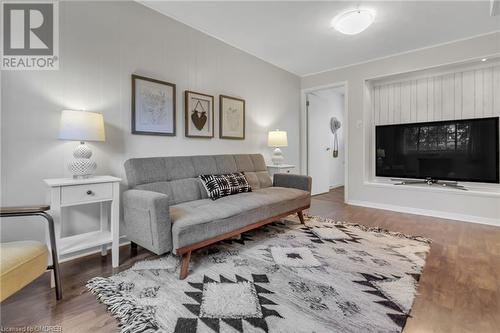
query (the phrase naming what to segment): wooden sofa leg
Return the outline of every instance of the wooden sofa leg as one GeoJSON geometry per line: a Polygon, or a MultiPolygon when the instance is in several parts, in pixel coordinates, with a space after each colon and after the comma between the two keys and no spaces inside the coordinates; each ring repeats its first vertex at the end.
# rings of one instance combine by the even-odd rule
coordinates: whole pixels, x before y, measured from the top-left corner
{"type": "Polygon", "coordinates": [[[182,255],[181,264],[180,274],[179,278],[182,280],[186,278],[188,274],[189,265],[191,253],[191,251],[187,252],[182,255]]]}
{"type": "Polygon", "coordinates": [[[305,224],[303,213],[302,211],[298,211],[297,214],[301,223],[301,224],[305,224]]]}
{"type": "Polygon", "coordinates": [[[135,243],[131,241],[130,244],[130,252],[131,256],[136,256],[138,251],[138,245],[135,243]]]}

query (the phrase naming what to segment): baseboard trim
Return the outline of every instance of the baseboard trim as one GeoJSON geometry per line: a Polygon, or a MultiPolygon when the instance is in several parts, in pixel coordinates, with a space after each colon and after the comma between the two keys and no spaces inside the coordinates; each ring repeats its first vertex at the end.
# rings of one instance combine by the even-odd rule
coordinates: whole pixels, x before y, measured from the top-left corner
{"type": "Polygon", "coordinates": [[[496,226],[500,226],[500,220],[493,218],[480,217],[476,216],[461,214],[452,213],[440,211],[415,208],[395,205],[391,205],[371,202],[356,200],[350,200],[345,203],[355,206],[359,206],[378,209],[388,210],[397,212],[413,214],[453,220],[465,222],[483,224],[496,226]]]}

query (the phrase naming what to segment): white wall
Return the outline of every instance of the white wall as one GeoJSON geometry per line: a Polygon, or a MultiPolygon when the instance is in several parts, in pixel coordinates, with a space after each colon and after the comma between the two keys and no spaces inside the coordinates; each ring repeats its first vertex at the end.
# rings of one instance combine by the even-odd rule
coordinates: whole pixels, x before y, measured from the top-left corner
{"type": "MultiPolygon", "coordinates": [[[[60,2],[60,71],[6,71],[1,74],[1,206],[45,203],[47,189],[41,180],[45,178],[70,176],[66,167],[76,143],[57,141],[60,112],[64,109],[84,109],[103,113],[106,124],[106,143],[91,143],[98,166],[97,174],[112,174],[124,178],[123,162],[130,157],[260,152],[270,159],[270,150],[266,144],[268,129],[278,128],[288,131],[289,145],[283,149],[287,162],[299,165],[299,104],[300,78],[291,74],[134,2],[60,2]],[[131,135],[131,77],[132,72],[177,84],[177,137],[167,137],[131,135]],[[189,139],[184,137],[183,91],[187,89],[215,95],[215,139],[189,139]],[[218,94],[232,95],[246,99],[246,137],[244,141],[218,139],[218,94]]],[[[3,222],[2,240],[42,238],[43,226],[34,222],[26,224],[3,222]]],[[[68,213],[72,224],[67,233],[97,228],[97,212],[89,207],[81,207],[68,213]]]]}
{"type": "MultiPolygon", "coordinates": [[[[348,92],[348,139],[348,202],[354,204],[425,214],[469,221],[487,223],[500,225],[500,188],[487,189],[477,188],[467,192],[441,189],[432,190],[424,188],[407,187],[373,183],[369,177],[372,163],[370,152],[374,140],[371,135],[374,122],[370,88],[365,82],[369,79],[373,79],[401,73],[406,73],[448,64],[452,64],[500,54],[500,32],[406,53],[374,61],[304,77],[301,82],[302,88],[307,89],[328,85],[338,82],[347,82],[348,92]]],[[[300,147],[305,148],[305,139],[300,147]]],[[[306,165],[303,158],[301,166],[306,165]]]]}

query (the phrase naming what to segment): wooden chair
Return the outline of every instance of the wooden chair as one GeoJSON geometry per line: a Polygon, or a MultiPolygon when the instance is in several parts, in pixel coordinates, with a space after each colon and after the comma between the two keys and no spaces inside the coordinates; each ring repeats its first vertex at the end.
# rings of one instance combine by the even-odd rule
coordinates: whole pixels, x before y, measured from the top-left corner
{"type": "Polygon", "coordinates": [[[44,273],[48,269],[52,269],[54,273],[56,296],[57,301],[62,299],[62,293],[60,275],[55,237],[54,220],[47,212],[51,206],[36,206],[34,207],[4,207],[0,208],[0,217],[9,217],[40,216],[45,218],[48,222],[52,259],[52,265],[47,266],[48,258],[48,250],[46,244],[34,241],[19,241],[3,243],[0,244],[1,253],[0,258],[0,301],[2,301],[27,285],[44,273]]]}

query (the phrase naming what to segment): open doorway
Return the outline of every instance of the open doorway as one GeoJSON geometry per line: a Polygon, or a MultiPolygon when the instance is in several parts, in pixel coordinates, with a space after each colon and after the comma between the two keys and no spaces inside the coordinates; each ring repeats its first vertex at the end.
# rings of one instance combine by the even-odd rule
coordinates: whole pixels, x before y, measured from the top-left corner
{"type": "Polygon", "coordinates": [[[312,193],[314,195],[328,192],[332,189],[345,186],[346,178],[346,154],[347,128],[346,123],[347,119],[346,110],[346,90],[344,85],[341,85],[312,90],[305,92],[306,107],[307,153],[307,173],[313,178],[312,193]]]}

